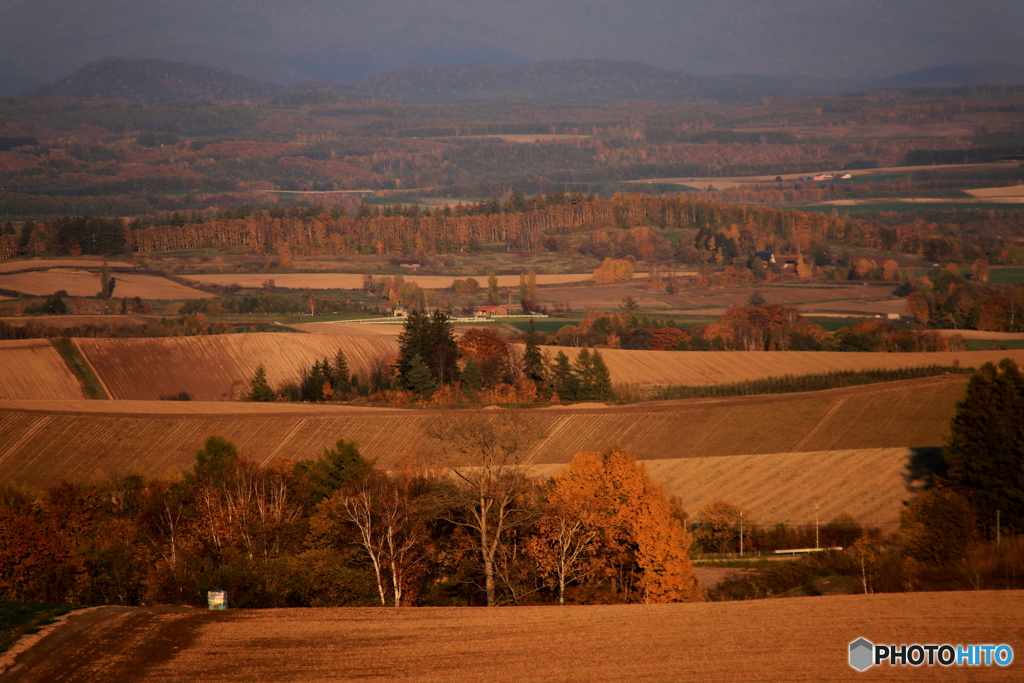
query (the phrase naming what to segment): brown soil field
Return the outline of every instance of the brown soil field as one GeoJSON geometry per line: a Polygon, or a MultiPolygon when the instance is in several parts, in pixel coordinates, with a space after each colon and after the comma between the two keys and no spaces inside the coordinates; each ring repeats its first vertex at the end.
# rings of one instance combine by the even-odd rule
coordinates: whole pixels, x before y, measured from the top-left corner
{"type": "MultiPolygon", "coordinates": [[[[385,469],[396,464],[404,448],[427,449],[422,429],[437,414],[436,410],[293,404],[210,403],[158,401],[51,401],[0,400],[0,481],[42,489],[64,478],[83,482],[113,473],[136,472],[150,477],[189,468],[207,436],[219,433],[234,442],[248,457],[265,464],[278,457],[310,459],[341,438],[357,441],[363,454],[385,469]]],[[[943,445],[967,379],[962,376],[941,377],[802,394],[674,401],[618,406],[584,406],[523,411],[524,419],[532,419],[541,437],[532,455],[536,463],[566,463],[577,450],[601,450],[618,443],[642,460],[911,447],[943,445]]],[[[666,482],[672,477],[672,465],[666,465],[666,482]]]]}
{"type": "Polygon", "coordinates": [[[966,592],[847,595],[722,603],[494,608],[327,608],[207,611],[176,608],[107,608],[73,617],[18,658],[15,667],[0,680],[39,683],[204,681],[210,683],[259,683],[263,681],[374,681],[487,683],[553,681],[564,683],[718,681],[862,681],[866,677],[892,680],[1019,681],[1019,662],[1006,667],[906,666],[859,672],[848,665],[848,644],[860,637],[882,644],[1009,644],[1019,652],[1024,633],[1024,591],[966,592]]]}
{"type": "Polygon", "coordinates": [[[81,399],[85,398],[80,382],[67,366],[57,350],[45,339],[0,341],[0,398],[9,399],[81,399]]]}
{"type": "MultiPolygon", "coordinates": [[[[788,375],[794,376],[842,371],[909,368],[936,365],[944,366],[979,367],[986,362],[998,363],[1002,358],[1008,357],[1024,365],[1024,350],[974,351],[926,353],[871,353],[792,351],[642,351],[601,348],[600,352],[608,367],[614,384],[641,387],[673,385],[704,385],[728,383],[788,375]]],[[[569,347],[545,347],[541,350],[554,356],[560,349],[573,360],[580,349],[569,347]]]]}
{"type": "Polygon", "coordinates": [[[158,321],[160,317],[152,316],[118,315],[104,315],[84,314],[82,315],[26,316],[0,317],[0,321],[13,326],[22,326],[33,324],[60,328],[91,324],[96,325],[102,325],[137,326],[158,321]]]}
{"type": "MultiPolygon", "coordinates": [[[[758,175],[760,176],[655,178],[627,181],[633,183],[672,183],[691,187],[698,190],[705,190],[709,185],[717,189],[726,189],[748,183],[775,182],[776,175],[758,175]]],[[[882,126],[872,127],[850,126],[838,126],[831,128],[788,128],[783,130],[797,134],[816,136],[823,133],[825,137],[859,137],[863,136],[880,137],[894,136],[901,137],[907,134],[904,130],[916,130],[917,126],[882,126]],[[887,131],[889,135],[881,135],[870,131],[887,131]]],[[[978,164],[888,167],[842,171],[854,176],[886,175],[896,173],[908,173],[925,169],[930,170],[956,169],[961,170],[981,170],[1004,169],[1018,162],[988,162],[978,164]]],[[[947,134],[955,136],[968,129],[962,126],[946,126],[947,134]]],[[[817,174],[793,173],[780,176],[785,180],[795,180],[803,176],[817,174]]]]}
{"type": "MultiPolygon", "coordinates": [[[[0,274],[0,288],[37,296],[46,296],[63,289],[71,296],[95,296],[100,288],[98,273],[64,268],[54,268],[50,270],[0,274]]],[[[140,297],[144,299],[181,299],[214,298],[213,294],[179,284],[169,279],[152,275],[128,274],[117,273],[114,294],[115,299],[123,297],[140,297]]]]}
{"type": "MultiPolygon", "coordinates": [[[[822,524],[845,513],[866,524],[885,525],[883,531],[890,531],[898,521],[902,503],[909,497],[903,479],[910,451],[905,448],[876,448],[872,449],[702,457],[642,461],[651,477],[664,485],[668,494],[679,498],[684,509],[692,515],[705,505],[722,499],[745,510],[750,524],[815,524],[815,503],[819,503],[819,518],[822,524]]],[[[541,477],[550,476],[562,468],[561,464],[537,465],[532,473],[541,477]]]]}
{"type": "Polygon", "coordinates": [[[1001,340],[1024,340],[1024,333],[1005,332],[976,330],[937,330],[938,333],[944,336],[960,336],[966,339],[1001,340]]]}
{"type": "Polygon", "coordinates": [[[892,286],[849,286],[793,285],[754,287],[736,287],[684,290],[679,295],[669,295],[663,292],[650,292],[631,283],[578,287],[548,287],[538,292],[538,298],[544,302],[559,304],[566,303],[575,311],[590,308],[617,308],[625,297],[631,296],[644,308],[658,308],[717,317],[723,314],[726,307],[746,305],[750,296],[755,290],[759,291],[768,303],[799,307],[805,312],[816,310],[857,310],[866,315],[884,315],[890,312],[905,313],[905,299],[890,297],[892,286]]]}
{"type": "MultiPolygon", "coordinates": [[[[43,259],[23,259],[9,260],[0,262],[0,273],[5,273],[44,268],[93,268],[98,269],[102,268],[103,262],[102,258],[91,259],[87,258],[53,259],[43,259]]],[[[119,261],[108,261],[108,267],[120,269],[127,268],[137,268],[136,264],[119,261]]]]}
{"type": "Polygon", "coordinates": [[[339,348],[344,350],[351,370],[362,375],[367,373],[374,358],[397,353],[397,344],[393,338],[375,333],[369,324],[366,333],[353,331],[345,335],[326,335],[279,333],[257,333],[184,337],[124,339],[81,338],[74,340],[95,371],[112,399],[151,400],[185,391],[196,401],[217,401],[230,397],[233,384],[237,381],[246,382],[252,378],[258,365],[264,364],[270,384],[277,387],[287,381],[298,381],[300,371],[325,358],[333,359],[339,348]]]}
{"type": "MultiPolygon", "coordinates": [[[[363,275],[358,273],[298,273],[264,274],[241,273],[237,274],[198,274],[181,276],[187,279],[202,283],[211,283],[225,286],[235,284],[245,287],[259,288],[267,279],[273,279],[276,287],[296,289],[361,289],[363,285],[363,275]]],[[[475,278],[482,288],[486,288],[489,275],[453,276],[421,275],[414,272],[401,273],[406,282],[414,282],[424,289],[440,289],[450,287],[455,279],[475,278]]],[[[591,281],[592,277],[591,273],[579,273],[575,274],[537,274],[537,285],[551,285],[591,281]]],[[[519,287],[519,275],[497,275],[499,287],[519,287]]],[[[647,278],[647,273],[634,273],[634,279],[647,278]]]]}
{"type": "Polygon", "coordinates": [[[1016,186],[985,188],[970,190],[965,190],[966,193],[979,198],[999,198],[1001,199],[1010,197],[1017,198],[1024,197],[1024,185],[1014,185],[1016,186]]]}

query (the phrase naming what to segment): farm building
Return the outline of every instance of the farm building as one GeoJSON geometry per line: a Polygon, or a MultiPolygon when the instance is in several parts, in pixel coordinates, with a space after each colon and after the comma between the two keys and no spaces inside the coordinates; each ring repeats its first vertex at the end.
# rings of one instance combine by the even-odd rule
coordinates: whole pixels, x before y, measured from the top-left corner
{"type": "Polygon", "coordinates": [[[509,310],[507,306],[501,305],[494,305],[492,306],[483,306],[475,312],[476,317],[501,317],[509,315],[509,310]]]}

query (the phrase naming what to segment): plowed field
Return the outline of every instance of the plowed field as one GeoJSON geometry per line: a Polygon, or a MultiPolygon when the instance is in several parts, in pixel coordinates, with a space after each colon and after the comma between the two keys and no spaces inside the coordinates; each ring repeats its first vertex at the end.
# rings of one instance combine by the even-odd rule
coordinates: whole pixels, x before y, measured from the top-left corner
{"type": "MultiPolygon", "coordinates": [[[[94,259],[83,258],[79,259],[19,259],[0,262],[0,273],[14,272],[42,268],[93,268],[98,269],[102,268],[103,263],[102,259],[94,259]]],[[[136,265],[128,262],[121,262],[109,261],[107,265],[111,268],[136,268],[136,265]]]]}
{"type": "MultiPolygon", "coordinates": [[[[679,498],[685,510],[692,515],[705,505],[722,499],[748,511],[747,522],[761,524],[814,524],[817,501],[822,525],[845,512],[863,523],[885,525],[884,530],[889,532],[898,520],[902,504],[908,497],[903,478],[910,450],[905,448],[877,448],[873,449],[703,457],[643,461],[649,474],[664,485],[668,494],[679,498]]],[[[538,465],[533,472],[538,476],[552,476],[562,465],[538,465]]]]}
{"type": "Polygon", "coordinates": [[[0,399],[80,399],[85,398],[79,380],[69,369],[56,349],[45,339],[0,341],[0,399]]]}
{"type": "Polygon", "coordinates": [[[297,381],[301,370],[324,358],[333,359],[339,348],[345,351],[351,371],[365,375],[374,357],[398,353],[394,338],[374,333],[370,328],[365,334],[331,335],[258,333],[186,337],[122,339],[76,339],[75,343],[90,363],[110,396],[115,399],[153,400],[184,391],[189,393],[193,400],[216,401],[229,397],[233,382],[250,380],[260,364],[264,364],[270,385],[277,386],[287,381],[297,381]]]}
{"type": "MultiPolygon", "coordinates": [[[[699,385],[730,383],[786,375],[800,375],[859,370],[894,369],[935,365],[946,366],[978,367],[986,362],[998,363],[1004,356],[1024,365],[1024,350],[944,352],[936,353],[865,353],[790,351],[781,352],[755,351],[748,352],[726,351],[640,351],[613,349],[600,349],[601,354],[610,370],[613,384],[629,384],[641,387],[676,384],[699,385]]],[[[561,349],[573,360],[579,350],[574,348],[541,347],[553,355],[561,349]]]]}
{"type": "Polygon", "coordinates": [[[1019,681],[1020,662],[1007,666],[878,666],[861,673],[848,665],[848,644],[861,636],[874,643],[1010,644],[1019,653],[1024,637],[1024,592],[991,591],[827,596],[723,603],[499,608],[360,608],[208,611],[158,608],[127,610],[111,608],[75,616],[19,659],[20,669],[0,679],[31,683],[102,681],[109,683],[200,681],[208,683],[260,683],[264,681],[321,681],[508,683],[558,681],[567,683],[717,681],[854,681],[872,680],[1019,681]]]}
{"type": "MultiPolygon", "coordinates": [[[[207,435],[223,434],[253,459],[265,464],[277,457],[311,458],[342,437],[359,442],[362,453],[385,468],[395,464],[404,447],[424,448],[423,428],[436,412],[424,409],[389,409],[308,405],[172,402],[70,401],[0,401],[0,481],[44,488],[62,478],[84,480],[114,472],[136,472],[149,476],[162,476],[169,468],[188,469],[207,435]]],[[[533,420],[542,436],[533,453],[537,463],[566,463],[576,450],[601,450],[617,442],[643,460],[943,445],[956,402],[962,397],[966,377],[950,376],[804,394],[691,400],[609,407],[554,408],[525,411],[522,418],[533,420]]],[[[830,468],[818,469],[821,478],[831,477],[830,468]]],[[[669,465],[664,478],[673,476],[669,465]]]]}
{"type": "MultiPolygon", "coordinates": [[[[228,398],[236,381],[249,381],[258,365],[265,365],[272,386],[297,379],[300,369],[344,349],[352,371],[365,375],[375,358],[396,355],[399,326],[332,323],[300,325],[314,334],[276,334],[260,333],[189,337],[126,339],[80,338],[75,341],[112,398],[127,400],[154,400],[186,390],[194,400],[214,401],[228,398]]],[[[1024,365],[1024,350],[978,351],[928,353],[754,352],[689,352],[604,349],[600,351],[608,366],[614,384],[640,388],[669,385],[703,385],[729,383],[776,376],[878,369],[893,369],[932,365],[972,367],[1009,357],[1024,365]]],[[[574,360],[579,348],[541,347],[550,357],[562,349],[574,360]]],[[[45,367],[38,365],[40,387],[46,384],[45,367]]],[[[25,398],[51,398],[53,393],[42,393],[25,398]]],[[[26,377],[38,366],[23,369],[26,377]]]]}
{"type": "MultiPolygon", "coordinates": [[[[37,296],[47,296],[64,289],[71,296],[87,297],[96,295],[100,288],[99,274],[92,272],[61,268],[47,270],[0,274],[0,288],[37,296]]],[[[116,273],[114,297],[140,297],[144,299],[184,299],[213,298],[215,295],[183,285],[165,278],[153,275],[128,274],[116,273]]]]}
{"type": "MultiPolygon", "coordinates": [[[[195,282],[225,285],[237,284],[243,287],[259,288],[270,276],[277,287],[307,289],[361,289],[363,285],[363,275],[358,273],[285,273],[269,276],[265,274],[241,273],[237,274],[199,274],[183,276],[195,282]]],[[[485,289],[488,281],[488,274],[472,276],[458,276],[420,275],[414,272],[401,274],[406,282],[414,282],[424,289],[438,289],[450,287],[455,279],[464,279],[472,277],[485,289]]],[[[537,285],[549,285],[592,281],[592,273],[576,273],[572,274],[537,274],[537,285]]],[[[497,275],[498,287],[519,287],[519,275],[497,275]]],[[[635,273],[633,278],[642,279],[648,277],[647,273],[635,273]]]]}

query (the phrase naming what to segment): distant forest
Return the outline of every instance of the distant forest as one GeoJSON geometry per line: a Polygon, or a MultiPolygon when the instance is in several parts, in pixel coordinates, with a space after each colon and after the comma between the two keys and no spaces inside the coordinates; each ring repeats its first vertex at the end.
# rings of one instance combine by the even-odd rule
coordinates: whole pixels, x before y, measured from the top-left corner
{"type": "MultiPolygon", "coordinates": [[[[205,210],[248,204],[265,210],[278,203],[335,204],[353,214],[361,192],[410,197],[487,198],[517,192],[527,195],[578,191],[607,199],[620,192],[657,194],[693,191],[670,182],[635,182],[656,179],[801,174],[913,164],[970,163],[1024,153],[1024,139],[1018,125],[1024,111],[1020,88],[1001,86],[946,88],[891,88],[839,97],[761,98],[746,104],[727,104],[711,99],[689,102],[648,99],[578,103],[534,101],[405,104],[373,97],[358,88],[313,83],[287,90],[246,90],[251,84],[216,73],[191,74],[173,101],[117,99],[116,87],[102,80],[89,98],[2,98],[0,107],[0,217],[16,219],[86,214],[131,217],[162,212],[205,210]],[[876,137],[843,137],[842,130],[850,126],[882,127],[876,137]],[[914,136],[884,132],[886,126],[925,126],[914,136]]],[[[701,198],[784,207],[838,199],[923,196],[949,197],[966,188],[1019,183],[1024,173],[1015,164],[996,171],[965,170],[958,175],[942,176],[922,170],[874,179],[825,183],[770,183],[741,191],[700,189],[701,198]]],[[[170,76],[161,68],[142,74],[133,71],[124,76],[138,87],[164,87],[170,76]]],[[[636,88],[655,77],[645,71],[636,88]]]]}

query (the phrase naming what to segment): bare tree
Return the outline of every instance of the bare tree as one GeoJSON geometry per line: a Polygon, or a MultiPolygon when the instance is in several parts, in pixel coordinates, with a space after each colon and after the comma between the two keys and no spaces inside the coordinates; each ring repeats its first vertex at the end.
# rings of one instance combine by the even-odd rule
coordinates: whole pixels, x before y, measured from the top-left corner
{"type": "Polygon", "coordinates": [[[367,555],[373,568],[382,605],[387,605],[387,593],[390,591],[394,607],[401,606],[405,588],[424,556],[422,523],[415,518],[408,481],[394,481],[384,475],[367,478],[352,486],[339,492],[336,497],[344,507],[343,517],[358,529],[359,543],[367,555]]]}
{"type": "Polygon", "coordinates": [[[475,539],[485,579],[485,588],[488,606],[496,606],[495,562],[503,542],[510,531],[524,523],[529,515],[524,499],[529,489],[528,467],[530,463],[529,449],[539,436],[534,424],[519,412],[486,412],[450,411],[431,421],[424,430],[440,447],[439,457],[456,478],[458,485],[454,487],[451,508],[458,513],[449,521],[472,530],[475,539]]]}

